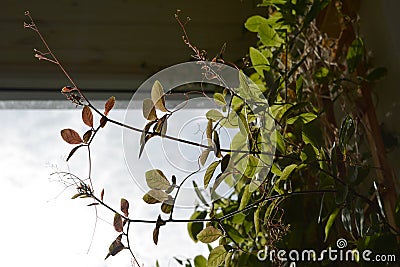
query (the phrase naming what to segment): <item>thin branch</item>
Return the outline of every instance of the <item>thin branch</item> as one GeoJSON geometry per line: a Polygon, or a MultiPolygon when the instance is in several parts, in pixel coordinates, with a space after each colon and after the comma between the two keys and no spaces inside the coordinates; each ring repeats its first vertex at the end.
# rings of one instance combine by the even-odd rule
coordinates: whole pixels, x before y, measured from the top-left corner
{"type": "Polygon", "coordinates": [[[132,250],[130,243],[129,233],[130,231],[130,227],[131,221],[128,221],[127,224],[127,229],[125,234],[127,242],[127,248],[130,252],[133,258],[135,263],[136,263],[138,267],[140,267],[140,265],[132,250]]]}

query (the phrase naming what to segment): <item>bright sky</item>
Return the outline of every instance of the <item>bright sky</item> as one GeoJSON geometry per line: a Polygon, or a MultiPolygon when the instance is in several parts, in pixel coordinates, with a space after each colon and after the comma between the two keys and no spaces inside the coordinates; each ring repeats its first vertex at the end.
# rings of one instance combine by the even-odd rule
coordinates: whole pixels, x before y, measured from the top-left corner
{"type": "MultiPolygon", "coordinates": [[[[90,251],[87,251],[91,241],[95,223],[94,208],[85,206],[91,201],[84,199],[70,199],[75,193],[75,188],[67,188],[59,182],[57,176],[49,176],[56,170],[65,171],[69,170],[84,178],[87,174],[87,155],[83,148],[66,164],[65,159],[73,146],[66,143],[60,138],[60,130],[71,127],[82,134],[88,129],[81,121],[81,111],[73,110],[0,110],[1,125],[0,154],[1,183],[0,190],[0,200],[2,204],[2,218],[0,222],[0,235],[2,240],[0,244],[1,266],[69,266],[131,266],[129,252],[125,251],[104,261],[109,245],[118,235],[112,227],[113,214],[100,206],[97,226],[90,251]]],[[[130,155],[125,164],[124,149],[122,142],[122,129],[109,124],[99,134],[93,144],[93,177],[97,192],[105,188],[105,201],[118,210],[121,196],[125,198],[131,203],[130,216],[134,218],[156,219],[160,211],[159,205],[149,206],[141,200],[143,193],[133,180],[132,176],[136,178],[144,177],[144,172],[155,167],[165,170],[166,165],[159,165],[166,157],[173,160],[175,156],[162,153],[160,144],[155,141],[149,142],[148,153],[156,158],[148,161],[145,154],[141,161],[127,162],[137,158],[138,134],[131,137],[137,142],[133,147],[125,146],[125,151],[130,155]]],[[[187,234],[187,227],[184,223],[168,225],[161,228],[158,247],[153,244],[152,235],[154,225],[140,224],[134,225],[131,234],[133,249],[140,263],[144,266],[154,266],[157,258],[162,266],[178,266],[172,256],[194,257],[199,254],[205,255],[208,250],[205,244],[195,244],[187,234]]],[[[177,210],[176,218],[187,218],[192,214],[193,208],[177,210]]],[[[123,121],[125,110],[111,110],[111,118],[123,121]]],[[[168,177],[177,173],[175,165],[164,171],[168,177]]],[[[188,164],[185,168],[193,167],[188,152],[186,160],[188,164]]],[[[142,117],[140,110],[133,110],[138,114],[133,116],[142,117]]],[[[195,111],[185,116],[196,117],[195,111]]],[[[180,147],[181,152],[188,148],[180,147]]]]}

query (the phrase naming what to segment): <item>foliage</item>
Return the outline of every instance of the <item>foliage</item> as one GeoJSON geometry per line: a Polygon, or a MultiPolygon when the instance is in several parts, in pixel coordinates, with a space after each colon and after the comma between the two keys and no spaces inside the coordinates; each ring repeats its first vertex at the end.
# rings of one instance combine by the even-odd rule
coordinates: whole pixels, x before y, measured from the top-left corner
{"type": "MultiPolygon", "coordinates": [[[[248,31],[257,34],[259,40],[255,46],[249,48],[249,64],[239,74],[237,88],[229,87],[220,80],[223,89],[212,96],[219,109],[212,109],[204,114],[208,121],[205,134],[208,141],[199,157],[199,166],[205,165],[210,154],[214,154],[216,159],[206,167],[201,191],[194,181],[194,190],[200,201],[188,223],[187,229],[194,242],[213,243],[206,260],[201,254],[190,260],[176,260],[183,265],[199,267],[236,266],[266,266],[282,264],[277,257],[266,263],[257,258],[257,252],[267,247],[273,249],[314,248],[317,252],[335,246],[339,237],[350,241],[349,249],[380,249],[387,253],[395,253],[398,248],[398,221],[394,220],[400,209],[390,201],[398,196],[388,193],[382,194],[383,185],[393,184],[392,177],[375,173],[377,162],[374,141],[380,136],[370,136],[365,118],[368,108],[365,101],[365,90],[385,74],[385,68],[371,68],[363,39],[355,35],[346,43],[343,38],[349,31],[345,10],[341,8],[340,1],[310,0],[291,1],[281,0],[263,0],[259,7],[268,12],[266,16],[255,15],[247,19],[244,25],[248,31]],[[339,16],[340,36],[333,37],[324,33],[320,18],[329,7],[339,16]],[[221,147],[219,133],[224,128],[236,128],[238,132],[232,141],[229,149],[221,147]],[[221,183],[226,183],[235,190],[228,196],[218,196],[217,190],[221,183]],[[206,202],[207,195],[211,196],[212,202],[206,202]]],[[[171,138],[167,133],[167,121],[176,110],[168,110],[162,83],[156,80],[151,91],[151,98],[143,100],[143,115],[147,122],[142,130],[110,119],[108,115],[116,101],[112,96],[105,104],[103,114],[93,105],[71,79],[72,86],[63,88],[62,92],[72,102],[82,107],[82,121],[90,128],[82,137],[73,129],[64,129],[60,134],[67,143],[78,145],[71,150],[68,159],[81,147],[86,147],[90,154],[90,145],[96,134],[110,122],[141,133],[139,157],[150,138],[171,138]],[[94,122],[92,110],[100,117],[97,127],[94,122]]],[[[174,175],[170,181],[160,169],[153,169],[144,173],[149,190],[142,198],[147,204],[160,204],[161,213],[156,220],[145,222],[154,224],[153,241],[157,244],[161,226],[179,221],[172,217],[179,190],[193,173],[179,180],[174,175]]],[[[114,212],[114,228],[119,234],[110,246],[108,256],[113,256],[126,248],[135,256],[129,245],[129,224],[144,222],[129,217],[129,201],[121,199],[120,213],[103,202],[104,189],[99,198],[93,189],[89,173],[89,184],[78,177],[78,193],[72,198],[87,197],[94,199],[94,205],[100,204],[114,212]],[[125,236],[126,245],[121,241],[125,236]]],[[[207,66],[205,54],[190,43],[183,24],[176,14],[178,22],[184,30],[184,42],[193,50],[195,59],[207,66]]],[[[61,65],[52,52],[45,54],[37,54],[38,58],[61,65]]],[[[33,21],[25,26],[33,29],[41,35],[33,21]]],[[[212,62],[225,63],[218,55],[212,62]]],[[[221,79],[217,74],[206,76],[210,79],[221,79]]],[[[176,142],[186,142],[175,137],[176,142]]]]}

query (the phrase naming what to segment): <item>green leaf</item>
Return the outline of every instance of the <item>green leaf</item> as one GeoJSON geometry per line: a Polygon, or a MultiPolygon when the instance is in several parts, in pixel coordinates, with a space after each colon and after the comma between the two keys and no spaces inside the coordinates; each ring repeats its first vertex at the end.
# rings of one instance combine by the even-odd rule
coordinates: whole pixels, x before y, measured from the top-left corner
{"type": "Polygon", "coordinates": [[[342,204],[346,200],[348,193],[348,187],[347,183],[346,185],[339,184],[337,187],[337,191],[338,190],[335,194],[335,200],[336,204],[342,204]]]}
{"type": "Polygon", "coordinates": [[[240,204],[238,210],[241,210],[246,207],[249,202],[251,198],[252,194],[249,190],[249,185],[246,185],[243,192],[240,202],[240,204]]]}
{"type": "Polygon", "coordinates": [[[260,220],[260,213],[263,206],[259,205],[256,210],[255,210],[253,219],[254,221],[254,227],[257,235],[260,230],[261,221],[260,220]]]}
{"type": "Polygon", "coordinates": [[[216,240],[220,237],[222,236],[222,231],[212,226],[209,226],[204,229],[198,234],[197,235],[197,239],[202,242],[205,243],[210,243],[216,240]]]}
{"type": "Polygon", "coordinates": [[[290,175],[297,167],[299,165],[295,164],[291,164],[291,165],[286,166],[284,170],[283,169],[282,173],[280,177],[280,180],[286,180],[290,175]]]}
{"type": "Polygon", "coordinates": [[[342,153],[344,153],[346,149],[346,147],[349,142],[355,131],[355,127],[354,122],[350,115],[347,115],[343,122],[342,122],[339,134],[339,146],[341,149],[342,153]]]}
{"type": "Polygon", "coordinates": [[[224,117],[221,112],[215,109],[211,109],[213,110],[209,110],[206,114],[206,118],[214,122],[216,122],[220,120],[224,117]]]}
{"type": "Polygon", "coordinates": [[[214,101],[217,105],[222,107],[226,106],[226,101],[224,96],[220,93],[214,93],[214,101]]]}
{"type": "Polygon", "coordinates": [[[224,259],[225,262],[224,267],[231,267],[231,263],[233,254],[233,252],[228,252],[225,257],[225,261],[224,259]]]}
{"type": "Polygon", "coordinates": [[[207,140],[209,147],[212,143],[212,137],[213,125],[213,121],[210,119],[208,119],[206,130],[206,134],[207,140]]]}
{"type": "Polygon", "coordinates": [[[303,80],[303,76],[299,75],[296,81],[296,96],[298,101],[301,102],[302,100],[303,89],[304,85],[303,80]]]}
{"type": "Polygon", "coordinates": [[[306,124],[314,120],[318,117],[316,114],[309,112],[307,113],[303,113],[297,116],[292,117],[288,119],[287,119],[286,123],[288,124],[292,124],[294,123],[299,119],[304,123],[302,124],[306,124]]]}
{"type": "Polygon", "coordinates": [[[276,130],[272,133],[271,138],[271,142],[275,143],[276,144],[276,148],[283,154],[287,153],[286,152],[286,148],[283,136],[282,135],[279,130],[276,130]]]}
{"type": "Polygon", "coordinates": [[[220,245],[211,250],[207,262],[207,267],[219,267],[224,262],[227,252],[224,246],[222,245],[220,245]]]}
{"type": "Polygon", "coordinates": [[[301,159],[303,163],[308,163],[316,160],[317,158],[316,152],[314,148],[311,144],[306,144],[303,148],[300,155],[300,159],[301,159]]]}
{"type": "Polygon", "coordinates": [[[329,76],[330,72],[328,68],[324,67],[320,67],[314,74],[314,79],[319,83],[325,83],[329,81],[329,76]]]}
{"type": "Polygon", "coordinates": [[[326,242],[331,228],[340,210],[340,208],[336,208],[331,214],[329,217],[325,227],[325,237],[324,242],[326,242]]]}
{"type": "Polygon", "coordinates": [[[373,69],[369,71],[368,75],[366,76],[366,80],[370,82],[374,82],[379,80],[383,78],[383,77],[387,75],[388,70],[384,67],[380,67],[373,69]]]}
{"type": "Polygon", "coordinates": [[[213,142],[215,146],[214,148],[215,150],[214,149],[215,156],[219,158],[222,157],[220,146],[220,141],[219,136],[217,132],[218,131],[213,131],[213,142]]]}
{"type": "Polygon", "coordinates": [[[347,64],[348,69],[349,73],[353,73],[359,65],[363,59],[364,57],[364,44],[362,39],[358,37],[354,40],[348,50],[346,58],[347,64]]]}
{"type": "MultiPolygon", "coordinates": [[[[197,242],[197,234],[200,233],[203,228],[204,223],[202,222],[189,222],[187,225],[187,227],[189,235],[194,242],[197,242]]],[[[190,220],[200,219],[204,219],[206,217],[207,213],[206,211],[195,211],[190,218],[190,220]]]]}
{"type": "Polygon", "coordinates": [[[287,0],[263,0],[261,5],[264,6],[274,6],[278,7],[278,5],[283,5],[287,3],[287,0]]]}
{"type": "Polygon", "coordinates": [[[242,134],[247,136],[251,133],[248,122],[245,116],[241,113],[239,113],[238,116],[238,122],[239,130],[240,130],[242,134]]]}
{"type": "Polygon", "coordinates": [[[224,228],[226,231],[228,236],[237,243],[241,243],[244,242],[245,238],[233,227],[231,225],[225,224],[224,223],[224,228]]]}
{"type": "Polygon", "coordinates": [[[211,179],[212,178],[216,168],[219,165],[220,161],[216,161],[212,163],[208,166],[208,167],[205,174],[204,179],[204,188],[206,189],[208,186],[211,179]]]}
{"type": "Polygon", "coordinates": [[[236,113],[240,113],[240,112],[245,105],[245,102],[240,98],[236,96],[233,96],[231,103],[231,106],[232,110],[236,112],[236,113]]]}
{"type": "Polygon", "coordinates": [[[207,202],[201,192],[199,188],[198,187],[197,183],[194,181],[192,181],[194,188],[195,192],[197,196],[204,205],[208,207],[209,206],[207,202]]]}
{"type": "Polygon", "coordinates": [[[261,53],[258,49],[251,47],[249,53],[252,65],[258,74],[262,77],[264,77],[264,70],[268,71],[269,69],[269,62],[268,60],[263,53],[261,53]]]}
{"type": "Polygon", "coordinates": [[[271,47],[280,47],[284,42],[284,41],[278,34],[274,29],[267,24],[261,24],[258,28],[258,32],[260,40],[264,45],[271,47]]]}
{"type": "Polygon", "coordinates": [[[248,155],[247,158],[247,163],[245,160],[246,168],[243,174],[244,175],[249,178],[251,178],[255,175],[258,170],[259,159],[252,155],[248,155]]]}
{"type": "Polygon", "coordinates": [[[302,138],[305,144],[310,144],[315,147],[319,148],[324,145],[322,144],[324,143],[323,139],[323,135],[321,129],[321,127],[317,120],[315,120],[307,124],[303,125],[302,136],[302,138]]]}
{"type": "Polygon", "coordinates": [[[230,154],[227,154],[222,158],[221,163],[221,172],[223,172],[228,168],[231,157],[230,154]]]}
{"type": "Polygon", "coordinates": [[[206,267],[207,265],[207,261],[205,257],[201,255],[199,255],[195,257],[194,260],[194,266],[197,267],[206,267]]]}
{"type": "Polygon", "coordinates": [[[165,101],[163,88],[161,84],[158,80],[156,80],[153,85],[151,92],[151,98],[155,107],[156,108],[163,112],[167,112],[168,111],[165,106],[165,101]]]}
{"type": "Polygon", "coordinates": [[[161,170],[157,169],[152,169],[154,170],[150,170],[145,173],[146,181],[147,185],[152,189],[154,189],[167,190],[171,185],[170,183],[161,170]]]}
{"type": "Polygon", "coordinates": [[[250,31],[253,32],[258,32],[260,25],[266,24],[268,23],[267,19],[261,16],[257,15],[256,15],[247,19],[245,23],[245,28],[250,31]]]}

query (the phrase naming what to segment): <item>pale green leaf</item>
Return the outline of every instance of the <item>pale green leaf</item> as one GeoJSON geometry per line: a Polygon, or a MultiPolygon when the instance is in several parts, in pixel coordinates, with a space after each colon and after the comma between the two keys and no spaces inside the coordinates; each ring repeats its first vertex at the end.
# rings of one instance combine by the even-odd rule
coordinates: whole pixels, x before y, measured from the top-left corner
{"type": "Polygon", "coordinates": [[[195,191],[195,192],[197,196],[204,205],[208,207],[209,206],[207,202],[202,194],[202,193],[198,187],[197,183],[194,181],[192,181],[195,191]]]}
{"type": "Polygon", "coordinates": [[[161,84],[157,79],[153,85],[151,92],[151,98],[155,107],[156,108],[163,112],[167,112],[168,111],[165,106],[165,101],[163,88],[161,84]]]}
{"type": "Polygon", "coordinates": [[[219,165],[220,161],[216,161],[212,163],[211,163],[208,167],[205,174],[204,179],[204,188],[207,188],[209,183],[212,178],[216,168],[219,165]]]}
{"type": "Polygon", "coordinates": [[[156,189],[152,189],[144,195],[143,198],[144,201],[149,204],[153,204],[162,202],[168,199],[168,194],[161,190],[156,189]]]}
{"type": "Polygon", "coordinates": [[[224,246],[222,245],[220,245],[211,250],[207,262],[207,267],[218,267],[224,262],[227,252],[224,246]]]}
{"type": "Polygon", "coordinates": [[[147,98],[143,100],[143,103],[142,110],[144,118],[145,118],[148,120],[153,121],[157,119],[156,111],[154,105],[153,101],[151,99],[147,98]]]}
{"type": "MultiPolygon", "coordinates": [[[[204,223],[202,222],[190,222],[187,224],[187,228],[189,235],[194,242],[197,242],[197,235],[203,228],[204,223]]],[[[200,219],[204,219],[206,217],[207,213],[206,211],[195,211],[190,218],[190,220],[200,219]]]]}
{"type": "Polygon", "coordinates": [[[263,53],[261,53],[258,49],[251,47],[249,53],[252,65],[258,74],[262,77],[264,77],[264,70],[269,70],[269,62],[268,60],[263,53]]]}
{"type": "Polygon", "coordinates": [[[348,70],[350,73],[354,72],[360,63],[363,59],[364,55],[364,44],[362,39],[360,38],[355,38],[348,50],[348,52],[346,58],[348,70]]]}
{"type": "Polygon", "coordinates": [[[222,107],[226,106],[226,101],[224,96],[222,95],[224,94],[218,93],[214,93],[214,101],[217,105],[222,107]]]}
{"type": "Polygon", "coordinates": [[[241,210],[247,206],[251,198],[252,194],[249,190],[249,185],[246,185],[243,192],[240,202],[240,204],[238,210],[241,210]]]}
{"type": "Polygon", "coordinates": [[[222,231],[212,226],[209,226],[204,229],[198,234],[197,235],[197,239],[202,242],[205,243],[210,243],[216,240],[220,237],[222,236],[222,231]]]}
{"type": "Polygon", "coordinates": [[[171,185],[170,183],[161,170],[155,169],[151,170],[150,170],[145,173],[146,181],[147,185],[152,189],[154,189],[167,190],[170,186],[171,185]]]}
{"type": "Polygon", "coordinates": [[[325,236],[324,241],[325,243],[327,239],[331,228],[340,210],[340,208],[336,208],[329,217],[325,227],[325,236]]]}
{"type": "Polygon", "coordinates": [[[261,16],[257,15],[256,15],[247,19],[245,23],[245,28],[252,32],[258,32],[260,25],[266,24],[267,23],[267,19],[261,16]]]}
{"type": "Polygon", "coordinates": [[[206,113],[206,118],[214,122],[216,122],[222,119],[223,118],[224,118],[223,114],[219,111],[214,109],[210,110],[206,113]]]}
{"type": "Polygon", "coordinates": [[[258,29],[259,37],[262,43],[267,46],[272,47],[278,47],[284,43],[284,41],[272,27],[269,26],[271,25],[265,24],[261,24],[258,29]]]}
{"type": "Polygon", "coordinates": [[[295,164],[291,164],[291,165],[286,166],[284,170],[282,171],[281,175],[280,180],[286,180],[290,175],[296,168],[299,165],[295,164]]]}

